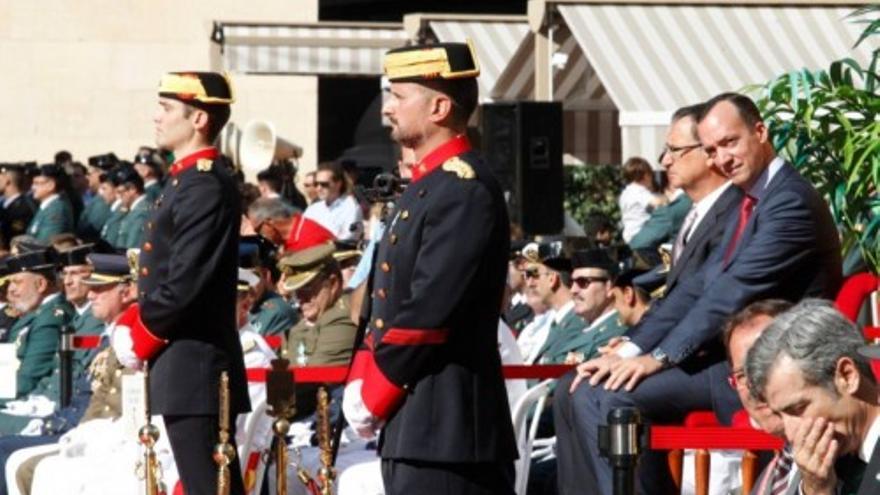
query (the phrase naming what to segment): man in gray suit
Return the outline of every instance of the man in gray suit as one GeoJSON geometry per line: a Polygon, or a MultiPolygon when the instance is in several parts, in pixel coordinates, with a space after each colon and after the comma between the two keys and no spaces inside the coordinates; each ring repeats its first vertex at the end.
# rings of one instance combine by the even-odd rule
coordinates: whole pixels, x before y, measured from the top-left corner
{"type": "MultiPolygon", "coordinates": [[[[728,220],[722,239],[698,272],[677,282],[660,305],[650,312],[631,336],[639,354],[624,356],[617,352],[581,364],[570,388],[572,422],[590,461],[582,471],[593,470],[599,494],[611,494],[611,464],[598,453],[598,430],[610,411],[619,407],[638,407],[649,421],[679,422],[692,410],[714,409],[725,424],[742,405],[725,382],[730,370],[722,354],[718,354],[720,330],[725,319],[754,300],[774,297],[795,301],[807,296],[834,297],[842,279],[839,237],[827,205],[814,187],[781,158],[776,158],[767,127],[753,101],[742,95],[727,92],[708,101],[697,119],[698,146],[745,196],[728,220]],[[577,386],[587,378],[590,385],[577,386]]],[[[640,463],[637,482],[642,493],[663,493],[673,487],[664,457],[650,451],[640,463]]],[[[577,471],[576,466],[565,466],[560,458],[560,477],[565,469],[577,471]]]]}
{"type": "MultiPolygon", "coordinates": [[[[736,391],[746,411],[753,426],[778,437],[785,437],[781,418],[770,410],[765,402],[757,400],[750,395],[744,369],[747,353],[757,339],[779,314],[791,308],[792,304],[786,301],[777,299],[770,299],[755,302],[735,314],[725,325],[723,337],[728,353],[728,359],[731,367],[730,384],[736,391]]],[[[797,495],[797,490],[801,477],[797,466],[793,461],[791,444],[786,443],[782,451],[778,452],[761,473],[751,491],[751,495],[797,495]]]]}

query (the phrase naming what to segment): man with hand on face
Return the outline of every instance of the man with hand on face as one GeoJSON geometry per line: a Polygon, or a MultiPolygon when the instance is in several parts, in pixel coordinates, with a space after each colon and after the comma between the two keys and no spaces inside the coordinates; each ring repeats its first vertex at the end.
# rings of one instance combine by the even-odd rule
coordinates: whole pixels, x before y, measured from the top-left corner
{"type": "MultiPolygon", "coordinates": [[[[149,364],[151,410],[163,417],[184,490],[190,495],[216,493],[216,467],[211,456],[218,440],[219,384],[222,371],[229,374],[230,417],[250,410],[242,351],[235,318],[238,271],[238,243],[241,204],[231,164],[211,145],[228,120],[233,96],[230,82],[225,75],[209,72],[178,72],[165,74],[159,85],[159,107],[154,117],[157,147],[172,151],[177,161],[169,169],[169,177],[147,223],[140,252],[138,276],[138,305],[130,306],[118,323],[131,329],[131,333],[115,332],[113,345],[120,360],[135,366],[149,364]]],[[[244,490],[238,462],[230,464],[232,494],[241,494],[244,490]]]]}
{"type": "Polygon", "coordinates": [[[350,424],[361,436],[370,437],[381,429],[379,448],[386,494],[512,494],[517,451],[498,350],[498,325],[505,286],[510,234],[504,195],[489,169],[472,150],[466,135],[467,123],[477,103],[479,71],[473,47],[462,42],[398,48],[385,55],[385,72],[390,81],[390,96],[382,110],[392,124],[392,139],[414,150],[417,161],[412,170],[412,180],[398,200],[380,242],[361,319],[366,325],[366,336],[353,361],[342,408],[350,424]]]}
{"type": "Polygon", "coordinates": [[[876,349],[865,349],[863,336],[859,329],[825,300],[804,300],[788,311],[779,315],[754,343],[746,358],[745,369],[750,393],[754,399],[766,402],[770,409],[781,418],[785,435],[801,476],[797,493],[805,495],[861,495],[876,494],[880,489],[880,393],[868,359],[864,354],[876,356],[876,349]]]}

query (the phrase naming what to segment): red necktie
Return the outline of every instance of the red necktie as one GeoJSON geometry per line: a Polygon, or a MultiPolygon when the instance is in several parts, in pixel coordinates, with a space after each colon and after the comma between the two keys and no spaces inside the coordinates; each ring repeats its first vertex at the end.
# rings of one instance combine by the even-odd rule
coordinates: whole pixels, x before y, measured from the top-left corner
{"type": "Polygon", "coordinates": [[[741,236],[758,200],[750,195],[746,194],[743,198],[740,207],[739,216],[736,230],[726,250],[724,260],[726,264],[729,260],[734,251],[741,236]]]}

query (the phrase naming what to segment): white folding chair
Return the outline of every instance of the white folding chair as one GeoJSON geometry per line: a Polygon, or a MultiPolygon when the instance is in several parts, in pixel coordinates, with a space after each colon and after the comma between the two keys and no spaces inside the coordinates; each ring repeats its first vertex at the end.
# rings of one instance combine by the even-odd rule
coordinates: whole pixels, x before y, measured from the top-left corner
{"type": "Polygon", "coordinates": [[[518,495],[526,495],[529,472],[532,458],[532,450],[540,417],[554,379],[547,379],[527,390],[519,399],[513,408],[512,416],[514,431],[519,449],[519,460],[515,463],[516,473],[515,490],[518,495]],[[528,420],[531,411],[531,421],[528,420]]]}

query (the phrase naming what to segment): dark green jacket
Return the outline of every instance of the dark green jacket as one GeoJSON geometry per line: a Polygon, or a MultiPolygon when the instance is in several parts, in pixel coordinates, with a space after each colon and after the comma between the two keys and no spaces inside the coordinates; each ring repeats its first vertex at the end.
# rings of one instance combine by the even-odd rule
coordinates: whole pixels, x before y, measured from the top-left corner
{"type": "Polygon", "coordinates": [[[575,354],[580,363],[597,356],[599,347],[604,346],[611,338],[623,335],[628,328],[620,323],[617,311],[612,311],[601,316],[589,326],[583,329],[581,333],[566,341],[561,342],[545,354],[546,363],[560,364],[565,362],[569,353],[575,354]]]}
{"type": "Polygon", "coordinates": [[[149,204],[151,204],[155,202],[161,194],[162,188],[162,183],[158,181],[145,187],[144,193],[147,197],[149,204]]]}
{"type": "Polygon", "coordinates": [[[73,311],[72,307],[65,301],[61,295],[56,295],[49,301],[42,304],[35,310],[21,317],[12,329],[10,341],[15,343],[17,347],[17,356],[19,360],[19,368],[17,372],[17,398],[24,397],[34,390],[41,379],[52,374],[57,367],[57,356],[61,327],[70,321],[73,311]]]}
{"type": "Polygon", "coordinates": [[[99,237],[104,225],[110,217],[112,213],[110,205],[99,195],[95,195],[85,206],[80,216],[77,228],[79,237],[86,239],[95,239],[99,237]]]}
{"type": "Polygon", "coordinates": [[[290,331],[293,326],[298,322],[298,316],[296,310],[293,309],[288,302],[275,292],[267,290],[264,294],[261,300],[254,304],[249,317],[249,322],[252,328],[262,336],[266,336],[279,334],[283,335],[290,331]]]}
{"type": "Polygon", "coordinates": [[[121,223],[126,214],[126,210],[120,205],[114,210],[111,209],[111,215],[105,223],[101,231],[101,238],[111,245],[115,246],[117,243],[121,223]]]}
{"type": "Polygon", "coordinates": [[[692,201],[687,195],[682,193],[677,198],[667,205],[656,208],[637,234],[630,240],[629,245],[632,250],[640,249],[655,250],[662,244],[666,242],[673,242],[678,231],[692,205],[692,201]]]}
{"type": "Polygon", "coordinates": [[[69,202],[63,195],[59,195],[44,207],[39,208],[30,223],[27,230],[27,234],[32,236],[41,241],[49,241],[53,236],[63,233],[71,233],[75,231],[75,227],[73,214],[73,210],[69,202]]]}
{"type": "Polygon", "coordinates": [[[565,346],[570,341],[580,336],[582,332],[587,325],[585,321],[574,312],[573,306],[558,324],[552,322],[547,339],[538,354],[536,358],[535,362],[539,364],[554,364],[558,362],[551,360],[558,353],[557,349],[565,346]]]}
{"type": "Polygon", "coordinates": [[[139,248],[142,242],[144,235],[144,226],[148,219],[150,214],[150,202],[146,196],[142,196],[121,220],[115,246],[119,248],[139,248]]]}

